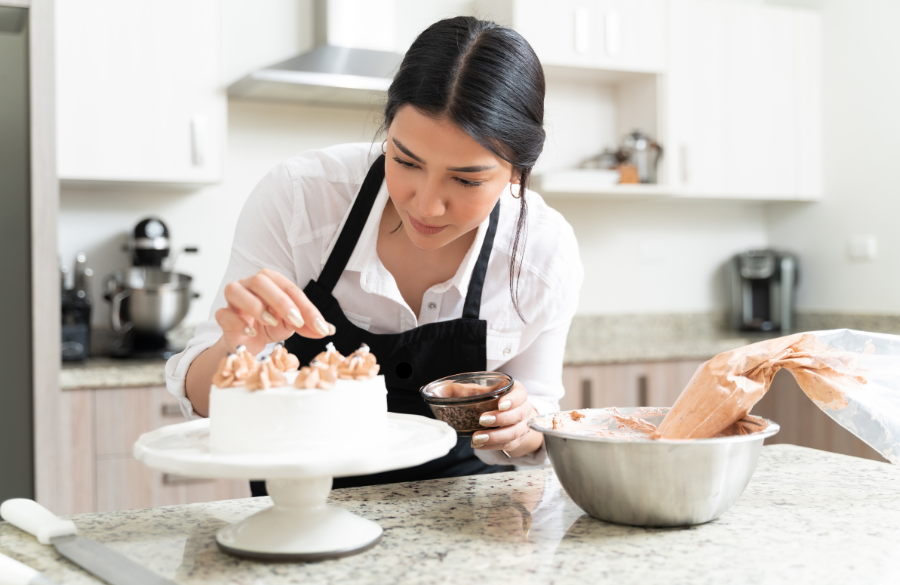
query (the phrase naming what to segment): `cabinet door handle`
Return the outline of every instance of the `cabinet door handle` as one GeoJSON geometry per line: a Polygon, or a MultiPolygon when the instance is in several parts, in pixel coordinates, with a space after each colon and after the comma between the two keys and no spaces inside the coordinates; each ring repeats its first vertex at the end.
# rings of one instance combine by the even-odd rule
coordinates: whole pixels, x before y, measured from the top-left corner
{"type": "Polygon", "coordinates": [[[590,379],[583,379],[581,385],[581,398],[582,408],[592,408],[592,384],[590,379]]]}
{"type": "Polygon", "coordinates": [[[192,164],[197,167],[202,167],[205,163],[206,153],[208,138],[208,121],[206,115],[194,115],[191,119],[191,142],[192,164]]]}
{"type": "Polygon", "coordinates": [[[679,153],[681,177],[681,181],[682,185],[688,185],[690,177],[689,168],[689,150],[687,144],[681,144],[679,148],[679,153]]]}
{"type": "Polygon", "coordinates": [[[175,474],[165,473],[162,479],[164,485],[181,485],[189,483],[197,483],[210,482],[215,480],[200,478],[194,478],[175,474]]]}
{"type": "Polygon", "coordinates": [[[162,416],[166,417],[170,417],[181,416],[182,412],[179,404],[164,404],[161,408],[162,416]]]}
{"type": "Polygon", "coordinates": [[[649,406],[648,401],[648,380],[646,375],[642,375],[637,378],[638,386],[638,407],[644,407],[649,406]]]}

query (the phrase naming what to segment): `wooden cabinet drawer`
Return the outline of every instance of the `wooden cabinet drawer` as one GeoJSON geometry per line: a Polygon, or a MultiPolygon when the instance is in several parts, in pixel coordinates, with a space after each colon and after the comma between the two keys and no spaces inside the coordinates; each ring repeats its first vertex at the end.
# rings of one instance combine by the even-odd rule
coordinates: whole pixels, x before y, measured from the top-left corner
{"type": "Polygon", "coordinates": [[[245,480],[206,480],[174,476],[151,469],[142,463],[130,457],[97,461],[96,512],[131,509],[183,504],[250,497],[249,482],[245,480]]]}
{"type": "Polygon", "coordinates": [[[564,368],[564,384],[566,393],[560,404],[562,410],[585,408],[655,406],[671,406],[675,401],[697,368],[702,362],[698,360],[681,360],[679,361],[604,365],[570,366],[564,368]]]}
{"type": "Polygon", "coordinates": [[[98,457],[121,455],[130,455],[135,442],[142,434],[170,424],[185,422],[177,401],[164,387],[103,390],[96,390],[96,453],[98,457]]]}

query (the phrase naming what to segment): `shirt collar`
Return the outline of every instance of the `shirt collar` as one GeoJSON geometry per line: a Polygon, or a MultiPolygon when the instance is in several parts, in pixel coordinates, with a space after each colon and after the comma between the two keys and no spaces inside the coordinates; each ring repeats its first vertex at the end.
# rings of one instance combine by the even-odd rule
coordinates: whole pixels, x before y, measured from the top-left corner
{"type": "MultiPolygon", "coordinates": [[[[345,269],[362,273],[361,283],[370,292],[376,288],[384,289],[378,284],[385,274],[389,274],[377,256],[377,235],[384,209],[388,201],[389,195],[385,181],[382,184],[358,241],[345,269]]],[[[450,280],[432,287],[435,292],[444,293],[451,287],[456,287],[461,296],[465,296],[489,225],[490,216],[478,226],[475,238],[455,274],[450,280]]],[[[346,222],[355,201],[354,199],[347,211],[327,248],[323,254],[321,262],[324,266],[334,247],[346,222]]]]}

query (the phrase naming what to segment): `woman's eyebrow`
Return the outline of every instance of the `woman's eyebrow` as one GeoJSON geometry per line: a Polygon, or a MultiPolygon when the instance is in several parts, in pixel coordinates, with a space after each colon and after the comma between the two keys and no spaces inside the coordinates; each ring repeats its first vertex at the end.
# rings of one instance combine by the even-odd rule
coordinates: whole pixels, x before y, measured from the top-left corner
{"type": "Polygon", "coordinates": [[[479,166],[455,167],[448,167],[447,170],[455,172],[472,173],[479,172],[496,168],[496,165],[481,165],[479,166]]]}
{"type": "Polygon", "coordinates": [[[396,138],[392,138],[392,141],[397,148],[406,155],[412,158],[420,163],[425,164],[423,160],[414,154],[407,148],[398,140],[396,138]]]}

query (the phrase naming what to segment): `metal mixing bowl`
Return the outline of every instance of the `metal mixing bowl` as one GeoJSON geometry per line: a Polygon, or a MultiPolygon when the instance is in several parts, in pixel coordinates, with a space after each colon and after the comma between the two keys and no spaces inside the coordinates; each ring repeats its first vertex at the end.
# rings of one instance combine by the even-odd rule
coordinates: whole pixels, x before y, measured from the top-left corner
{"type": "MultiPolygon", "coordinates": [[[[575,503],[593,517],[614,523],[651,527],[669,527],[702,524],[716,519],[734,504],[750,481],[765,439],[776,434],[781,428],[771,420],[765,430],[747,435],[697,440],[665,441],[578,436],[570,431],[552,430],[551,415],[530,420],[529,427],[543,433],[549,456],[555,472],[565,490],[575,503]]],[[[661,415],[641,417],[658,426],[668,409],[663,407],[661,415]]],[[[578,409],[583,414],[602,414],[603,409],[578,409]]],[[[618,408],[620,414],[633,414],[638,408],[618,408]]]]}
{"type": "Polygon", "coordinates": [[[106,298],[111,302],[111,320],[113,328],[117,333],[123,333],[133,329],[137,332],[163,335],[181,322],[188,312],[191,300],[197,295],[190,290],[192,278],[186,275],[148,267],[132,267],[126,270],[118,270],[105,279],[106,298]]]}

